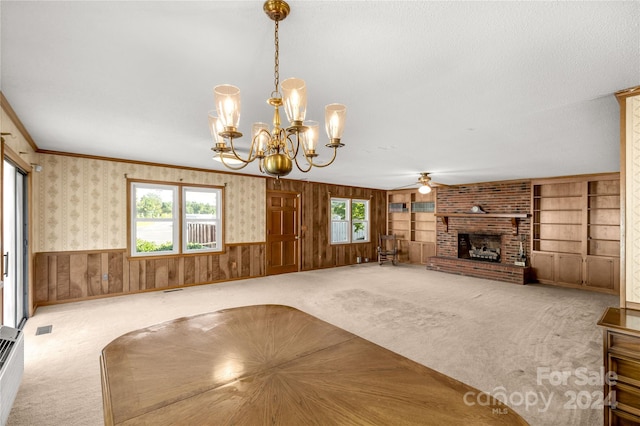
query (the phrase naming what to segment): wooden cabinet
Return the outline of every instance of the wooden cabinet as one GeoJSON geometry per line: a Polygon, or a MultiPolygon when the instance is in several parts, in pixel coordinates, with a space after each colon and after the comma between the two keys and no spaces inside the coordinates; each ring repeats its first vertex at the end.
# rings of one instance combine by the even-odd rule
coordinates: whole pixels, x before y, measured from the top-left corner
{"type": "Polygon", "coordinates": [[[635,425],[640,424],[640,311],[612,307],[606,309],[598,323],[603,328],[604,368],[605,373],[603,386],[604,396],[604,425],[635,425]]]}
{"type": "Polygon", "coordinates": [[[428,194],[420,194],[413,188],[412,190],[390,191],[388,195],[388,214],[387,233],[397,235],[399,251],[399,261],[420,264],[426,264],[428,258],[436,255],[436,235],[435,204],[435,190],[428,194]]]}
{"type": "Polygon", "coordinates": [[[581,285],[583,280],[582,273],[582,265],[583,261],[582,257],[583,256],[565,253],[556,254],[557,271],[556,280],[558,283],[572,285],[581,285]]]}
{"type": "Polygon", "coordinates": [[[610,289],[612,285],[620,282],[620,263],[619,258],[612,257],[592,256],[586,256],[586,269],[585,284],[590,287],[594,287],[606,289],[610,289]]]}
{"type": "Polygon", "coordinates": [[[581,177],[537,180],[532,181],[533,206],[532,235],[532,256],[531,263],[535,277],[539,282],[574,287],[586,288],[598,291],[617,294],[620,280],[620,188],[619,173],[600,175],[593,175],[581,177]]]}

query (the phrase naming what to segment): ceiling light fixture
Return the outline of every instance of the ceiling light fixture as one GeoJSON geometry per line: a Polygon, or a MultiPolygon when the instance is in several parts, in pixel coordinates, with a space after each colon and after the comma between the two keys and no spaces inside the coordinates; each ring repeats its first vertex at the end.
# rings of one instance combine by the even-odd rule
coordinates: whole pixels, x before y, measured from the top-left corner
{"type": "Polygon", "coordinates": [[[325,107],[325,128],[330,141],[326,146],[333,149],[333,158],[327,163],[321,164],[315,163],[319,124],[314,121],[305,121],[307,100],[305,82],[297,78],[289,78],[279,84],[279,41],[278,34],[279,22],[288,16],[291,7],[283,0],[267,0],[263,6],[263,10],[275,23],[275,33],[274,37],[275,53],[274,78],[275,89],[266,103],[274,107],[273,128],[269,130],[269,125],[265,123],[254,123],[252,127],[252,140],[246,158],[241,157],[234,146],[234,140],[243,136],[238,130],[240,111],[240,90],[235,86],[225,84],[214,87],[216,110],[209,113],[209,125],[214,143],[212,150],[216,153],[214,157],[228,168],[235,170],[241,169],[257,159],[260,171],[277,178],[285,176],[291,172],[294,162],[299,170],[306,173],[313,167],[326,167],[333,163],[336,157],[338,148],[345,146],[341,142],[346,114],[346,107],[341,104],[330,104],[325,107]],[[290,123],[289,127],[281,128],[279,108],[283,106],[290,123]],[[232,164],[232,158],[236,164],[232,164]]]}
{"type": "Polygon", "coordinates": [[[418,181],[421,185],[418,189],[418,192],[422,194],[429,194],[432,190],[430,183],[431,179],[428,175],[428,173],[421,173],[421,175],[418,181]]]}

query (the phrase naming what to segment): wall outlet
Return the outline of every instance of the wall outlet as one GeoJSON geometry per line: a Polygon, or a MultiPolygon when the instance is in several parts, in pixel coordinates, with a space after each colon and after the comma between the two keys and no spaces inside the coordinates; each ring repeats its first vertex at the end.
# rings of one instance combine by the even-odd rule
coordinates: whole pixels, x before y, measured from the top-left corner
{"type": "Polygon", "coordinates": [[[102,279],[103,281],[107,281],[109,277],[108,274],[109,273],[106,273],[102,275],[102,279]]]}

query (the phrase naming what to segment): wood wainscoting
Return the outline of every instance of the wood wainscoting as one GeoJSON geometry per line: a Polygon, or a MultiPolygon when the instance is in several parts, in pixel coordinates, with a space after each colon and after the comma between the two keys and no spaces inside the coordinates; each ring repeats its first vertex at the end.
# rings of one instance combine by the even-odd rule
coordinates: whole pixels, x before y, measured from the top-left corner
{"type": "Polygon", "coordinates": [[[299,269],[304,271],[355,264],[358,257],[374,262],[377,256],[377,245],[378,235],[386,233],[386,191],[381,190],[285,179],[266,179],[267,191],[291,192],[300,194],[300,227],[299,244],[301,264],[299,269]],[[331,244],[330,239],[330,197],[370,200],[370,241],[346,244],[331,244]]]}
{"type": "Polygon", "coordinates": [[[226,244],[226,251],[222,253],[197,255],[184,255],[138,258],[127,257],[125,249],[64,252],[41,252],[35,254],[34,302],[36,306],[110,296],[204,284],[240,279],[264,276],[265,243],[246,243],[244,244],[226,244]]]}

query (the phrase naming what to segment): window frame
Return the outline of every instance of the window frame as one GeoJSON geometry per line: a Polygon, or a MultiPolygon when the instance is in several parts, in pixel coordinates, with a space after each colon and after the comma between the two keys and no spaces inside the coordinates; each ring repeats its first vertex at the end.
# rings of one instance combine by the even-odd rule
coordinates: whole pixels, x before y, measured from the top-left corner
{"type": "Polygon", "coordinates": [[[188,185],[181,186],[181,204],[182,212],[181,216],[182,224],[181,228],[182,232],[181,245],[182,253],[186,254],[203,253],[209,253],[222,251],[223,232],[222,221],[223,202],[222,191],[220,188],[188,185]],[[207,193],[213,193],[216,197],[216,213],[214,219],[193,219],[189,220],[186,216],[186,206],[187,200],[186,193],[187,191],[207,193]],[[215,247],[208,249],[188,249],[187,226],[189,222],[205,222],[203,221],[215,222],[215,247]]]}
{"type": "Polygon", "coordinates": [[[350,219],[351,215],[351,201],[349,198],[337,197],[330,197],[329,208],[329,237],[331,245],[345,244],[349,244],[351,239],[351,223],[350,219]],[[334,241],[334,223],[343,223],[347,225],[347,230],[346,234],[347,240],[345,241],[334,241]],[[345,202],[345,219],[333,219],[333,206],[334,202],[345,202]]]}
{"type": "Polygon", "coordinates": [[[128,179],[127,189],[128,193],[128,224],[127,235],[129,244],[128,255],[135,258],[217,253],[224,252],[224,187],[213,185],[185,184],[181,183],[128,179]],[[216,194],[217,207],[214,221],[216,221],[216,247],[209,249],[187,249],[186,232],[187,221],[186,214],[186,199],[185,192],[189,190],[199,190],[216,194]],[[137,218],[136,194],[138,189],[170,189],[173,193],[173,199],[172,218],[137,218]],[[172,250],[167,250],[151,252],[137,252],[137,225],[139,221],[166,222],[171,222],[173,227],[172,234],[172,250]]]}
{"type": "Polygon", "coordinates": [[[371,242],[370,200],[356,198],[338,197],[330,197],[329,208],[329,235],[330,245],[352,244],[367,243],[371,242]],[[334,241],[334,223],[346,223],[348,229],[346,241],[334,241]],[[333,202],[345,202],[345,219],[333,219],[333,202]],[[354,220],[353,215],[353,203],[362,203],[365,207],[365,219],[361,220],[361,219],[354,220]],[[361,223],[365,224],[366,234],[364,239],[360,240],[356,240],[353,238],[354,234],[354,223],[361,223]]]}
{"type": "Polygon", "coordinates": [[[350,225],[352,243],[363,243],[371,241],[370,236],[371,236],[370,223],[370,200],[358,199],[351,199],[351,227],[350,225]],[[353,240],[354,230],[354,225],[357,223],[361,223],[365,224],[366,234],[364,240],[353,240]],[[365,219],[357,219],[357,220],[353,218],[353,203],[359,203],[364,204],[365,212],[365,219]]]}

